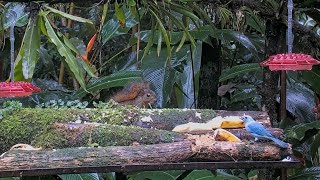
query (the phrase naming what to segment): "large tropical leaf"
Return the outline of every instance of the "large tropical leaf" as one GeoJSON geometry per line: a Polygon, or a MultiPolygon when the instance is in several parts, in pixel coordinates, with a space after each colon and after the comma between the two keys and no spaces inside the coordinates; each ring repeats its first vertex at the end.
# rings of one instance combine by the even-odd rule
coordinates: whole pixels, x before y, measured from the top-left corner
{"type": "Polygon", "coordinates": [[[40,39],[40,27],[38,21],[39,23],[39,16],[35,16],[37,17],[31,17],[25,33],[26,33],[23,44],[24,44],[24,53],[22,59],[22,70],[24,79],[31,79],[33,75],[36,64],[38,61],[39,57],[40,39]]]}
{"type": "MultiPolygon", "coordinates": [[[[209,30],[209,26],[203,26],[198,29],[190,30],[189,32],[192,37],[196,40],[200,40],[207,43],[207,44],[211,44],[211,42],[209,38],[210,36],[209,30]]],[[[173,45],[179,44],[179,43],[184,35],[185,32],[183,31],[176,31],[170,33],[170,44],[173,45]]],[[[149,39],[152,34],[152,30],[144,30],[146,31],[141,31],[140,34],[141,41],[145,42],[149,42],[149,39]]],[[[158,38],[157,40],[158,34],[158,32],[154,32],[152,44],[158,44],[158,38]]],[[[163,38],[162,42],[164,40],[163,38]]]]}
{"type": "Polygon", "coordinates": [[[303,77],[307,83],[311,86],[314,91],[316,91],[317,94],[320,94],[320,83],[319,85],[320,79],[320,67],[316,66],[314,66],[312,71],[303,71],[302,73],[303,77]]]}
{"type": "Polygon", "coordinates": [[[318,166],[314,166],[316,167],[307,168],[300,172],[294,175],[288,177],[288,180],[300,180],[302,179],[307,180],[311,180],[318,179],[319,177],[320,171],[320,167],[318,166]]]}
{"type": "Polygon", "coordinates": [[[314,121],[316,122],[307,123],[303,123],[296,125],[291,128],[287,129],[286,130],[285,134],[287,138],[291,139],[295,139],[301,141],[302,139],[306,139],[305,134],[306,136],[307,131],[310,131],[314,129],[318,131],[320,128],[320,122],[318,121],[314,121]]]}
{"type": "MultiPolygon", "coordinates": [[[[316,120],[315,113],[312,111],[315,106],[316,108],[314,93],[304,85],[301,83],[293,81],[291,78],[287,86],[286,105],[286,109],[298,119],[295,121],[302,123],[307,122],[311,122],[316,120]]],[[[279,103],[280,99],[278,96],[277,100],[279,103]]]]}
{"type": "Polygon", "coordinates": [[[220,40],[224,42],[237,41],[249,50],[257,60],[259,60],[258,51],[257,49],[251,41],[245,34],[235,31],[227,29],[211,29],[210,32],[212,33],[210,33],[212,37],[220,40]]]}
{"type": "Polygon", "coordinates": [[[144,179],[161,180],[174,180],[178,178],[183,172],[182,170],[173,170],[171,171],[148,171],[135,173],[128,175],[129,179],[135,180],[138,179],[144,179]]]}
{"type": "Polygon", "coordinates": [[[244,64],[235,66],[230,69],[224,70],[221,75],[219,79],[219,82],[221,82],[234,78],[234,77],[243,75],[250,72],[257,72],[262,70],[258,63],[251,63],[247,64],[244,64]]]}
{"type": "Polygon", "coordinates": [[[79,90],[73,95],[79,98],[83,97],[89,92],[94,93],[92,92],[97,92],[103,89],[107,89],[113,87],[125,86],[129,82],[140,80],[142,79],[142,76],[141,71],[120,71],[122,72],[115,73],[109,76],[102,77],[94,80],[90,83],[87,85],[86,90],[82,89],[79,90]]]}
{"type": "Polygon", "coordinates": [[[121,25],[118,20],[116,16],[115,16],[104,24],[102,28],[101,34],[102,40],[103,45],[109,40],[114,37],[119,35],[128,33],[129,30],[134,26],[138,24],[138,22],[134,17],[129,10],[123,7],[122,6],[124,13],[125,11],[125,26],[123,27],[121,27],[121,25]]]}
{"type": "Polygon", "coordinates": [[[47,9],[56,14],[58,14],[66,18],[71,19],[71,20],[80,22],[93,24],[93,22],[87,19],[80,17],[69,14],[58,10],[50,7],[49,6],[45,6],[47,9]]]}
{"type": "Polygon", "coordinates": [[[210,171],[208,170],[195,170],[193,171],[189,174],[189,175],[184,178],[184,180],[210,180],[218,178],[210,171]]]}
{"type": "MultiPolygon", "coordinates": [[[[183,64],[183,73],[181,79],[182,83],[182,88],[184,95],[182,99],[182,104],[179,108],[196,108],[197,106],[196,101],[199,89],[199,80],[201,63],[202,49],[202,43],[198,41],[196,49],[194,52],[194,58],[191,57],[191,53],[188,57],[187,62],[183,64]]],[[[187,46],[183,46],[181,47],[187,48],[189,47],[189,51],[190,53],[190,46],[185,45],[187,46]]]]}
{"type": "Polygon", "coordinates": [[[90,66],[82,59],[81,54],[84,54],[85,52],[85,47],[84,42],[77,38],[73,38],[69,40],[67,37],[63,36],[64,42],[68,47],[71,50],[77,54],[77,58],[76,56],[77,61],[86,72],[92,77],[96,77],[94,70],[91,66],[90,66]]]}
{"type": "Polygon", "coordinates": [[[86,173],[84,174],[67,174],[57,175],[63,180],[99,180],[99,175],[96,173],[86,173]]]}
{"type": "Polygon", "coordinates": [[[84,74],[83,73],[81,66],[79,66],[79,65],[76,58],[70,49],[62,42],[53,29],[49,21],[46,16],[43,16],[43,20],[44,19],[47,32],[48,35],[51,41],[51,42],[55,44],[57,48],[59,53],[65,59],[63,59],[67,64],[70,70],[74,76],[81,86],[83,88],[85,88],[84,74]]]}

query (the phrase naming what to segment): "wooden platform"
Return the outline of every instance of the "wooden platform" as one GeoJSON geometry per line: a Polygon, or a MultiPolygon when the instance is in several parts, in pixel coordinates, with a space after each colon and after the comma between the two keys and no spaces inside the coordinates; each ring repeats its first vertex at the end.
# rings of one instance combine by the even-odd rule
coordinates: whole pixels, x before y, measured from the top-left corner
{"type": "Polygon", "coordinates": [[[143,171],[153,171],[176,170],[198,170],[205,169],[209,170],[222,169],[279,169],[298,168],[303,166],[297,159],[292,161],[250,161],[228,162],[197,162],[175,163],[151,164],[141,164],[119,165],[99,166],[95,167],[91,166],[84,166],[74,167],[58,168],[34,169],[22,169],[16,170],[0,171],[0,177],[10,177],[31,176],[54,175],[58,174],[89,173],[121,172],[125,174],[130,172],[143,171]]]}

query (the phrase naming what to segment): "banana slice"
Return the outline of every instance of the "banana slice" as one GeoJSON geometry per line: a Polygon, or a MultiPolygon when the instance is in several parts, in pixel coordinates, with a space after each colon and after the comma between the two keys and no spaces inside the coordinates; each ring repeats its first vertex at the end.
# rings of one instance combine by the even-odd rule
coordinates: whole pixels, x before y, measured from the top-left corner
{"type": "Polygon", "coordinates": [[[189,122],[189,123],[176,126],[172,131],[177,132],[184,133],[188,132],[203,131],[212,131],[212,128],[205,123],[199,123],[189,122]]]}
{"type": "Polygon", "coordinates": [[[229,116],[223,117],[219,116],[217,117],[216,117],[206,123],[209,126],[213,129],[224,128],[242,128],[244,127],[244,123],[240,118],[239,116],[229,116]]]}
{"type": "Polygon", "coordinates": [[[237,142],[241,142],[241,140],[236,136],[230,132],[226,130],[222,129],[216,129],[214,132],[214,137],[215,141],[224,141],[237,142]]]}

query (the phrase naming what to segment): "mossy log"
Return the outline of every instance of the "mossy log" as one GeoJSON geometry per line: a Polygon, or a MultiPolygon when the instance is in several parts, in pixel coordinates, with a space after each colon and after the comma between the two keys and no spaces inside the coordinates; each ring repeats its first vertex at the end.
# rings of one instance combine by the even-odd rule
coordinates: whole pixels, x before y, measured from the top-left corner
{"type": "MultiPolygon", "coordinates": [[[[55,123],[63,123],[86,122],[114,125],[135,126],[145,127],[153,129],[159,129],[171,131],[176,125],[192,122],[196,122],[203,123],[208,121],[217,116],[240,115],[247,114],[252,116],[258,121],[262,123],[266,126],[270,126],[267,114],[264,112],[248,112],[218,111],[205,109],[201,110],[181,109],[142,109],[125,106],[115,106],[114,108],[106,109],[54,109],[26,108],[13,112],[9,115],[6,115],[0,122],[0,151],[1,153],[8,150],[12,145],[20,143],[31,144],[39,146],[47,147],[46,143],[56,141],[54,148],[65,147],[66,139],[60,138],[61,134],[50,131],[55,123]]],[[[112,131],[114,137],[123,137],[127,134],[124,130],[117,133],[118,127],[113,128],[109,126],[104,129],[107,132],[112,131]]],[[[117,143],[111,142],[107,143],[108,140],[100,144],[101,139],[98,144],[101,145],[128,145],[133,142],[131,140],[123,144],[119,139],[117,143]]],[[[78,141],[73,144],[79,146],[87,146],[91,143],[78,141]]],[[[151,144],[162,141],[157,140],[154,142],[145,144],[151,144]]],[[[167,135],[162,135],[162,137],[167,137],[167,135]]],[[[77,140],[77,136],[74,136],[75,140],[77,140]]],[[[162,133],[154,133],[158,135],[162,133]]],[[[135,139],[130,138],[134,141],[135,139]]]]}
{"type": "Polygon", "coordinates": [[[178,134],[171,132],[166,132],[154,129],[159,129],[171,131],[176,125],[192,122],[198,122],[202,123],[210,120],[217,116],[240,115],[246,114],[250,115],[266,126],[271,126],[266,112],[257,112],[249,111],[242,112],[205,110],[175,109],[142,109],[125,106],[118,106],[108,109],[41,109],[37,108],[31,109],[25,108],[11,113],[10,115],[6,115],[0,122],[0,153],[9,150],[12,145],[20,143],[30,144],[43,147],[61,148],[73,146],[89,146],[96,142],[99,146],[120,145],[129,145],[133,142],[141,139],[141,137],[146,137],[142,144],[150,144],[168,142],[173,142],[177,139],[182,139],[178,134]],[[70,131],[65,133],[68,135],[73,134],[68,138],[62,138],[63,132],[52,129],[57,123],[75,123],[73,122],[85,122],[98,123],[107,125],[94,132],[87,131],[83,134],[75,129],[74,132],[70,131]],[[131,133],[128,134],[124,132],[130,131],[124,127],[110,126],[108,125],[123,125],[131,127],[131,133]],[[138,134],[144,131],[139,138],[125,138],[125,136],[129,137],[133,134],[138,134]],[[90,142],[90,138],[97,136],[98,134],[101,139],[90,142]],[[141,129],[129,126],[133,125],[145,128],[141,129]],[[82,141],[81,137],[86,137],[87,141],[82,141]],[[120,137],[112,141],[110,137],[120,137]],[[70,142],[70,138],[74,139],[70,142]]]}
{"type": "MultiPolygon", "coordinates": [[[[67,169],[74,168],[76,173],[79,168],[85,169],[80,172],[88,172],[87,167],[105,168],[110,171],[119,171],[109,167],[118,167],[120,172],[125,166],[170,163],[181,163],[197,161],[230,161],[230,162],[251,160],[256,161],[277,161],[292,154],[291,146],[287,149],[281,149],[272,142],[256,142],[252,144],[245,140],[241,142],[229,142],[215,141],[213,137],[213,131],[209,131],[204,134],[182,134],[170,131],[177,125],[192,122],[207,122],[217,116],[238,115],[248,114],[266,126],[270,126],[267,114],[263,112],[234,112],[207,110],[156,109],[152,110],[123,107],[118,107],[110,109],[23,109],[6,116],[0,123],[0,146],[3,153],[0,157],[0,176],[7,176],[9,172],[20,173],[27,170],[33,173],[40,169],[45,170],[62,169],[54,173],[65,173],[67,169]],[[40,150],[20,150],[14,149],[7,151],[12,145],[19,143],[25,143],[44,148],[40,150]]],[[[229,129],[242,139],[251,139],[252,137],[246,133],[244,129],[229,129]]],[[[282,130],[270,128],[271,132],[279,138],[282,134],[282,130]]],[[[38,175],[42,175],[39,171],[38,175]]]]}
{"type": "Polygon", "coordinates": [[[99,167],[117,165],[123,166],[137,164],[155,164],[179,162],[198,161],[230,161],[253,160],[279,160],[287,156],[292,154],[291,149],[281,150],[277,147],[273,145],[262,143],[249,144],[247,143],[216,142],[205,137],[200,136],[196,138],[179,142],[149,145],[127,146],[120,146],[93,148],[71,148],[52,150],[11,150],[0,156],[0,172],[7,171],[15,171],[27,169],[49,169],[54,168],[56,169],[78,167],[76,168],[87,167],[99,167]]]}
{"type": "MultiPolygon", "coordinates": [[[[37,136],[32,143],[35,147],[50,148],[66,148],[70,147],[93,146],[126,146],[134,144],[145,144],[143,145],[152,144],[176,142],[185,140],[188,136],[186,135],[171,131],[143,128],[132,126],[125,126],[91,123],[87,124],[77,123],[55,123],[48,129],[37,136]]],[[[239,138],[245,140],[251,140],[254,138],[244,129],[229,129],[229,131],[236,135],[239,138]]],[[[269,130],[276,138],[281,138],[283,131],[282,129],[274,128],[269,128],[269,130]]],[[[193,135],[205,134],[209,135],[213,138],[214,131],[200,132],[194,132],[193,135]]]]}

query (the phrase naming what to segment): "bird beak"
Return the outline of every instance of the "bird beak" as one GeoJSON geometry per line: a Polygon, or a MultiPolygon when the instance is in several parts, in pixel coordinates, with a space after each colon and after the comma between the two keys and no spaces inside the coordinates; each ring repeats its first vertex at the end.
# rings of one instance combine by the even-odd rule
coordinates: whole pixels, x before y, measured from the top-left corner
{"type": "Polygon", "coordinates": [[[245,116],[245,112],[243,115],[243,116],[240,117],[241,120],[243,120],[245,116]]]}

